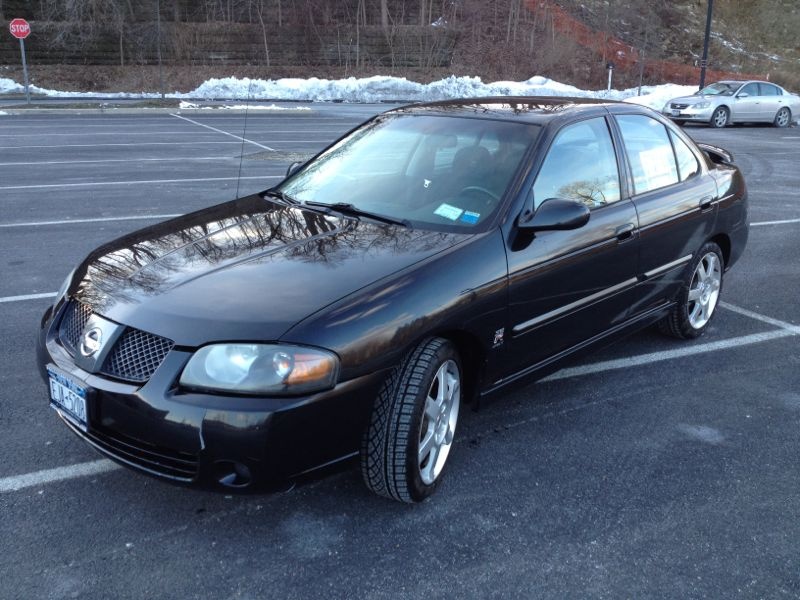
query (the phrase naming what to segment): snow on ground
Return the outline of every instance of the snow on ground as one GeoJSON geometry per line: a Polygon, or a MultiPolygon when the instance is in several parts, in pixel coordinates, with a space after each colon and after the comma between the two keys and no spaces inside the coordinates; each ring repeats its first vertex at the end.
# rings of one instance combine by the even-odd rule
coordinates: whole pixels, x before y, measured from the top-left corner
{"type": "Polygon", "coordinates": [[[207,105],[203,106],[192,102],[182,101],[178,104],[180,109],[193,109],[212,110],[216,109],[229,110],[252,110],[281,111],[309,111],[312,109],[304,106],[288,107],[282,107],[274,104],[266,105],[255,104],[235,105],[223,105],[211,106],[207,105]]]}
{"type": "MultiPolygon", "coordinates": [[[[371,103],[386,101],[432,101],[458,97],[505,96],[576,96],[630,101],[661,109],[668,99],[693,93],[697,87],[669,84],[642,87],[642,96],[637,97],[637,87],[624,90],[598,91],[584,90],[540,76],[521,82],[503,81],[484,83],[479,77],[453,76],[426,84],[388,76],[375,76],[366,78],[351,78],[335,80],[313,78],[303,79],[293,78],[273,79],[225,78],[208,80],[189,93],[168,93],[166,97],[192,100],[231,99],[236,100],[335,101],[371,103]]],[[[96,98],[158,98],[159,93],[106,93],[57,91],[31,86],[31,92],[52,97],[96,98]]],[[[24,92],[24,87],[8,78],[0,78],[0,94],[24,92]]],[[[267,110],[282,110],[274,104],[263,108],[267,110]]]]}

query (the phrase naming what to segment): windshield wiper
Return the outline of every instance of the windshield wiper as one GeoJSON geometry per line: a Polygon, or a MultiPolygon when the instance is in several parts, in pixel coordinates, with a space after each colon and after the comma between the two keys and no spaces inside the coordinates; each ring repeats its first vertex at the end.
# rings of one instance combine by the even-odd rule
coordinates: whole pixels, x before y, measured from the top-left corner
{"type": "Polygon", "coordinates": [[[272,198],[276,198],[280,200],[285,204],[291,206],[295,206],[300,204],[299,201],[289,196],[282,191],[273,188],[267,190],[263,192],[263,196],[267,196],[272,198]]]}
{"type": "Polygon", "coordinates": [[[313,201],[306,201],[305,205],[313,207],[317,207],[326,208],[346,215],[358,217],[364,217],[389,224],[399,225],[405,227],[410,227],[410,222],[404,219],[399,219],[363,210],[350,203],[338,202],[332,204],[313,201]]]}

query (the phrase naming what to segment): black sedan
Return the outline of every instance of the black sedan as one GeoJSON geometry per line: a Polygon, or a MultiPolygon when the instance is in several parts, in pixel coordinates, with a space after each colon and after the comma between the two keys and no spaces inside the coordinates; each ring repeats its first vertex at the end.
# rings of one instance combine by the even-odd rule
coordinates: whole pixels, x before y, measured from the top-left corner
{"type": "Polygon", "coordinates": [[[706,330],[718,303],[724,272],[739,259],[748,238],[746,183],[725,150],[698,145],[659,113],[631,104],[550,98],[486,98],[415,105],[378,115],[337,141],[304,165],[294,166],[278,187],[142,229],[96,249],[70,274],[42,320],[37,356],[53,408],[71,430],[106,456],[133,469],[173,481],[227,489],[256,489],[265,482],[290,480],[358,455],[365,484],[374,492],[401,501],[418,502],[432,493],[441,479],[463,405],[554,371],[571,357],[653,323],[672,336],[694,339],[706,330]]]}

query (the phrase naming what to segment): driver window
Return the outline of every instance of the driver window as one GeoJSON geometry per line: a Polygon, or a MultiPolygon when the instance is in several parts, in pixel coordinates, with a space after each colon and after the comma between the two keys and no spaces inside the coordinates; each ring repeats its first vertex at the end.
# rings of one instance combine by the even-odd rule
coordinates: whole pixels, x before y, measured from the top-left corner
{"type": "Polygon", "coordinates": [[[558,198],[577,200],[585,204],[591,209],[596,208],[618,201],[620,197],[619,175],[615,152],[605,118],[601,117],[583,121],[567,126],[560,131],[550,148],[540,170],[533,187],[534,204],[537,208],[545,199],[558,198]]]}
{"type": "Polygon", "coordinates": [[[755,83],[751,83],[744,86],[739,93],[740,96],[744,92],[750,96],[758,96],[759,94],[758,85],[755,83]]]}

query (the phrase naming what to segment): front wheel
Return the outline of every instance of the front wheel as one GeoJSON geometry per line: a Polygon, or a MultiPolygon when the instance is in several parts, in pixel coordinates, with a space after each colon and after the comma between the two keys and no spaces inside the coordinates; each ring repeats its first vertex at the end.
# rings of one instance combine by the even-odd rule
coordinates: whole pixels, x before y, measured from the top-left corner
{"type": "Polygon", "coordinates": [[[687,269],[683,284],[678,295],[678,301],[669,314],[659,322],[659,329],[665,334],[682,339],[693,339],[703,335],[715,312],[721,291],[724,266],[722,252],[717,243],[709,242],[702,247],[687,269]]]}
{"type": "Polygon", "coordinates": [[[723,106],[721,106],[714,111],[710,120],[710,125],[715,128],[723,128],[727,126],[729,121],[729,112],[727,108],[723,106]]]}
{"type": "Polygon", "coordinates": [[[774,126],[780,128],[787,127],[791,120],[791,114],[790,110],[786,107],[782,107],[776,114],[774,121],[774,126]]]}
{"type": "Polygon", "coordinates": [[[460,408],[462,375],[459,356],[451,342],[443,338],[432,338],[420,344],[387,377],[375,401],[369,424],[363,436],[360,456],[362,475],[366,486],[377,494],[408,503],[419,502],[433,493],[440,481],[452,444],[460,408]]]}

